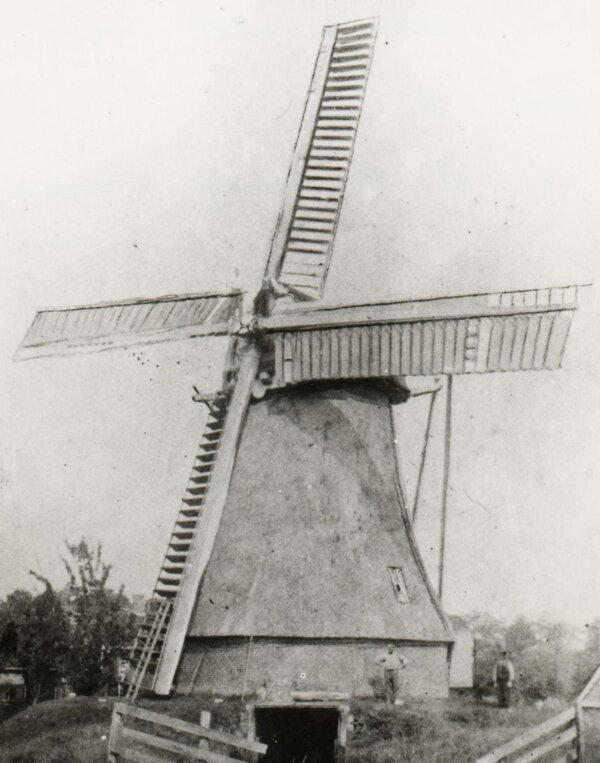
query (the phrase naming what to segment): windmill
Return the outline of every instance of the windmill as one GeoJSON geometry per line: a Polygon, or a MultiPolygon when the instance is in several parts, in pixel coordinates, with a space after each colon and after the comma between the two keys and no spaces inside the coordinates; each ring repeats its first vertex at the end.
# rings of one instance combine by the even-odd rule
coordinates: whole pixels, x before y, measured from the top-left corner
{"type": "MultiPolygon", "coordinates": [[[[325,27],[260,291],[245,315],[243,293],[195,294],[38,312],[17,353],[18,359],[111,349],[203,336],[229,336],[229,351],[221,390],[194,395],[209,407],[205,429],[155,587],[154,597],[136,640],[129,696],[134,699],[141,688],[155,693],[215,691],[289,698],[295,692],[332,689],[358,694],[372,692],[374,653],[387,641],[402,644],[409,657],[407,693],[442,695],[447,691],[447,659],[453,637],[441,605],[442,576],[436,593],[428,578],[413,533],[397,465],[392,407],[410,397],[405,377],[446,377],[447,438],[450,424],[451,379],[454,375],[559,368],[577,301],[577,288],[567,287],[370,304],[333,305],[321,303],[377,35],[377,20],[367,19],[325,27]]],[[[445,450],[444,491],[448,486],[449,448],[445,450]]],[[[441,525],[443,571],[444,508],[441,525]]]]}

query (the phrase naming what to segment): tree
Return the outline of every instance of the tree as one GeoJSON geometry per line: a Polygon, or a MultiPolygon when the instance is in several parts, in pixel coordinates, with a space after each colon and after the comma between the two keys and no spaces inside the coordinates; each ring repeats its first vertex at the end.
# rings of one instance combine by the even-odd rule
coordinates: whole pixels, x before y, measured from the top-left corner
{"type": "Polygon", "coordinates": [[[116,682],[119,658],[127,656],[135,631],[135,616],[124,608],[127,602],[122,586],[117,593],[106,587],[112,566],[104,562],[100,543],[93,551],[83,538],[78,544],[67,543],[68,557],[63,559],[69,579],[68,589],[69,599],[67,608],[71,624],[71,644],[69,656],[69,674],[74,691],[79,694],[91,694],[116,682]]]}
{"type": "Polygon", "coordinates": [[[498,619],[483,613],[478,613],[466,618],[466,620],[475,640],[474,688],[476,696],[480,697],[493,692],[493,669],[504,642],[505,627],[498,619]]]}
{"type": "Polygon", "coordinates": [[[16,663],[23,669],[28,701],[35,704],[53,686],[56,679],[65,669],[69,652],[69,622],[64,612],[59,598],[49,583],[45,580],[45,591],[35,596],[26,591],[18,590],[10,594],[0,607],[0,659],[6,663],[16,663]]]}
{"type": "Polygon", "coordinates": [[[590,623],[586,623],[586,635],[584,647],[578,652],[574,680],[574,689],[576,693],[582,691],[586,684],[590,679],[600,664],[600,619],[596,619],[590,623]]]}

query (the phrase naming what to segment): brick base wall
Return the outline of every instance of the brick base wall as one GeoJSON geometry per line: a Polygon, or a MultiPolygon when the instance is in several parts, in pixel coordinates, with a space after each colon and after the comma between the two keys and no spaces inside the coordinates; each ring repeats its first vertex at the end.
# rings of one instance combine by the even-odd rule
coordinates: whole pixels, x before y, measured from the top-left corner
{"type": "MultiPolygon", "coordinates": [[[[262,698],[272,701],[289,701],[291,692],[302,691],[344,692],[354,697],[372,697],[381,683],[381,670],[375,661],[388,642],[364,640],[359,641],[291,639],[228,639],[188,638],[176,681],[177,693],[208,694],[228,696],[263,694],[262,698]]],[[[448,693],[448,649],[445,643],[425,644],[407,644],[399,642],[395,645],[409,663],[400,676],[402,697],[446,697],[448,693]]]]}

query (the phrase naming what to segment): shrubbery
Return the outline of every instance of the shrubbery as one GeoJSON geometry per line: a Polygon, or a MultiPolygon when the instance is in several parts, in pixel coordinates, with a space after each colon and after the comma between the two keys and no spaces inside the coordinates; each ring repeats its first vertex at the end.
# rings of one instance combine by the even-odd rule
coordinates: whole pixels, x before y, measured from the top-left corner
{"type": "Polygon", "coordinates": [[[545,700],[550,697],[570,699],[578,694],[600,663],[600,619],[586,626],[586,636],[582,644],[574,628],[563,623],[529,620],[520,616],[508,625],[486,614],[477,614],[465,619],[474,634],[476,642],[475,673],[475,692],[480,697],[493,692],[493,667],[501,651],[506,649],[515,667],[517,694],[530,701],[545,700]]]}
{"type": "Polygon", "coordinates": [[[67,544],[68,556],[63,560],[70,580],[59,596],[48,580],[35,573],[34,577],[44,585],[44,591],[37,595],[21,590],[15,591],[0,603],[0,664],[22,667],[24,672],[28,701],[33,704],[40,699],[52,697],[52,688],[57,678],[65,677],[77,694],[89,695],[116,683],[119,658],[127,656],[135,631],[135,618],[126,608],[127,601],[122,589],[116,593],[107,587],[111,567],[103,562],[101,546],[92,551],[84,540],[77,544],[67,544]]]}

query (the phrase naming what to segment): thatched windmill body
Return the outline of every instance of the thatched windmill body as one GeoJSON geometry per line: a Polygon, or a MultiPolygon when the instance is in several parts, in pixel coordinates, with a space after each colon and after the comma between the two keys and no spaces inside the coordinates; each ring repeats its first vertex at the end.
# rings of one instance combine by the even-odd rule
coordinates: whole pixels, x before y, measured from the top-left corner
{"type": "Polygon", "coordinates": [[[405,690],[409,694],[445,695],[447,688],[447,660],[453,637],[438,596],[430,584],[415,541],[398,472],[392,406],[408,398],[405,376],[447,377],[447,424],[452,375],[559,368],[577,299],[573,287],[374,304],[333,306],[320,304],[332,250],[378,28],[373,19],[325,27],[262,285],[249,316],[242,316],[242,294],[194,295],[39,312],[19,349],[20,358],[88,351],[204,335],[229,335],[230,350],[221,391],[197,397],[210,407],[206,427],[156,585],[154,600],[136,641],[130,697],[141,687],[162,695],[178,690],[284,698],[303,691],[341,691],[355,695],[372,693],[378,671],[374,657],[387,641],[401,645],[409,660],[405,690]]]}

